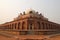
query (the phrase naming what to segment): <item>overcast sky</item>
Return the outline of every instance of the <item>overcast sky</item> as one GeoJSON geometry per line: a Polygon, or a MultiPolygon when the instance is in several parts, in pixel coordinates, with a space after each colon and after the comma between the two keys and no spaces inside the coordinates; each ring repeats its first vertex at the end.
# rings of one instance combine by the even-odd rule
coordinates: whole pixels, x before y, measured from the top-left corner
{"type": "Polygon", "coordinates": [[[0,0],[0,24],[3,23],[8,22],[12,20],[14,20],[12,19],[16,17],[20,14],[19,13],[24,11],[29,8],[33,8],[32,9],[39,12],[40,13],[41,13],[50,20],[50,21],[55,22],[60,24],[60,0],[0,0]]]}

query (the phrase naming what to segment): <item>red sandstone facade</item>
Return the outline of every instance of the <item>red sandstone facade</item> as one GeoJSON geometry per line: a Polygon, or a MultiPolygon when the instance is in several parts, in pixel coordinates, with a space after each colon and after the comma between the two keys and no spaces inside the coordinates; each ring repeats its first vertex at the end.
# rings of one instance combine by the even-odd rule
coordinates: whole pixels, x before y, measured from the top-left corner
{"type": "Polygon", "coordinates": [[[42,35],[50,35],[60,33],[59,29],[60,31],[60,24],[55,23],[50,21],[41,14],[40,14],[37,12],[33,10],[30,9],[28,10],[24,12],[22,13],[24,14],[20,13],[20,15],[18,17],[14,18],[14,20],[10,22],[6,22],[6,23],[0,25],[0,30],[1,30],[7,33],[18,36],[18,38],[21,38],[18,40],[43,40],[48,37],[42,35]]]}

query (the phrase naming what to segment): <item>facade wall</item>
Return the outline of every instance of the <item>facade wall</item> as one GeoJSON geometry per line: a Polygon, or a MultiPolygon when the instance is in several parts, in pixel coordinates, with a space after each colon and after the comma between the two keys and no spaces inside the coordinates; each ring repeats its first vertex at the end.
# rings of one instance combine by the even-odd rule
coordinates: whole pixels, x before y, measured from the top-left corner
{"type": "MultiPolygon", "coordinates": [[[[6,23],[0,26],[1,27],[2,26],[3,28],[1,29],[5,30],[3,29],[7,30],[8,33],[9,29],[12,33],[16,32],[14,33],[18,32],[17,33],[19,32],[20,34],[20,31],[27,31],[31,30],[35,31],[33,30],[37,31],[35,30],[39,31],[43,31],[40,33],[44,33],[45,35],[44,31],[48,31],[45,33],[50,34],[47,32],[53,32],[54,30],[54,33],[59,30],[59,28],[58,24],[52,23],[54,22],[47,21],[40,19],[38,19],[33,17],[31,18],[28,19],[28,18],[15,21],[14,21],[7,23],[6,23]]],[[[10,32],[9,31],[9,33],[10,33],[10,32]]]]}
{"type": "MultiPolygon", "coordinates": [[[[36,40],[44,40],[47,37],[45,35],[57,34],[57,33],[60,33],[59,29],[60,30],[60,24],[57,24],[57,23],[52,22],[47,19],[48,19],[41,15],[41,14],[38,14],[37,12],[34,11],[32,11],[31,10],[27,12],[26,13],[28,13],[28,14],[25,14],[25,11],[23,15],[22,14],[18,16],[17,18],[14,19],[13,21],[10,22],[6,22],[6,23],[0,25],[0,31],[8,34],[15,35],[19,37],[19,39],[16,39],[16,40],[24,40],[25,39],[25,40],[30,40],[30,39],[35,40],[36,37],[36,40]]],[[[11,38],[11,40],[15,40],[15,39],[12,39],[13,37],[11,38]]],[[[10,38],[7,39],[10,40],[10,38]]],[[[5,37],[4,38],[5,39],[5,37]]],[[[3,38],[3,37],[2,37],[3,38]]],[[[3,39],[2,39],[3,40],[3,39]]]]}

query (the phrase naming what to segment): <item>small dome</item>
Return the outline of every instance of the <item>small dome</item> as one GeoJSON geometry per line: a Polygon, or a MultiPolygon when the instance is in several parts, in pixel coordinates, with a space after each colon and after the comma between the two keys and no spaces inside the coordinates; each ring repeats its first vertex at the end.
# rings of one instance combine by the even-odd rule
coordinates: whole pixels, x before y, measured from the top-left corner
{"type": "Polygon", "coordinates": [[[35,13],[35,11],[31,9],[27,9],[25,12],[25,14],[35,13]]]}

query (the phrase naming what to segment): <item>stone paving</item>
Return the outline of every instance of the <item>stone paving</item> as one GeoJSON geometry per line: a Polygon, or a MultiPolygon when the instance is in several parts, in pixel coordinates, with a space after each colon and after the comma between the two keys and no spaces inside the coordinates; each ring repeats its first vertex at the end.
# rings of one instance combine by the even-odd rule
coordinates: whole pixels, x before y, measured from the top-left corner
{"type": "Polygon", "coordinates": [[[17,35],[19,36],[15,35],[9,34],[8,33],[0,32],[0,40],[60,40],[60,34],[48,35],[17,35]]]}

